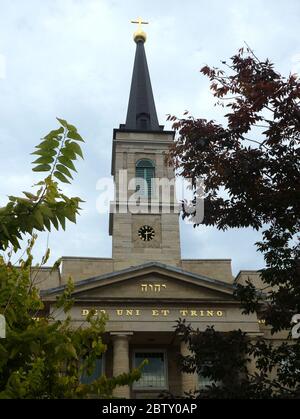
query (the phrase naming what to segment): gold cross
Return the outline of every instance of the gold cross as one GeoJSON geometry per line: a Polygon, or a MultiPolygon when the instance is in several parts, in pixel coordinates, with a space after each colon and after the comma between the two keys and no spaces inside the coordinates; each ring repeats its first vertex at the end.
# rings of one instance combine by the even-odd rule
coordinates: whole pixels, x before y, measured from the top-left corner
{"type": "Polygon", "coordinates": [[[149,24],[149,22],[142,21],[144,20],[140,17],[135,21],[132,20],[131,23],[136,24],[138,24],[138,31],[142,31],[142,25],[145,24],[149,24]]]}

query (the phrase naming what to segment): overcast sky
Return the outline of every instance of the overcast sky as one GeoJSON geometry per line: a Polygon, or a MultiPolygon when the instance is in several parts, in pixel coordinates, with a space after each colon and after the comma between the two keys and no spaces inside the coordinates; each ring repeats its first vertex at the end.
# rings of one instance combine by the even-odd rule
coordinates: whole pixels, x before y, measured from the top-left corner
{"type": "MultiPolygon", "coordinates": [[[[165,121],[168,112],[180,116],[187,108],[194,116],[221,120],[222,113],[213,106],[214,101],[210,94],[208,80],[198,72],[204,64],[219,65],[220,60],[230,58],[246,41],[262,59],[269,57],[283,75],[287,75],[291,70],[300,72],[299,30],[300,16],[300,0],[212,0],[208,2],[201,0],[77,0],[0,0],[0,163],[0,204],[6,203],[6,196],[28,190],[38,177],[31,173],[32,152],[39,139],[57,126],[55,117],[59,116],[75,124],[86,141],[84,148],[85,160],[77,165],[78,171],[72,186],[63,188],[66,193],[83,198],[86,202],[77,226],[68,223],[67,232],[52,232],[49,238],[53,261],[62,256],[78,256],[111,257],[111,240],[108,234],[108,215],[97,213],[96,204],[99,193],[96,189],[97,180],[110,175],[112,130],[125,121],[135,49],[132,34],[135,28],[129,22],[140,15],[151,23],[146,28],[148,35],[146,49],[156,104],[160,122],[170,128],[165,121]]],[[[192,226],[181,224],[182,257],[187,258],[231,258],[234,274],[243,269],[256,269],[262,267],[263,261],[253,245],[261,236],[250,230],[231,231],[224,233],[201,227],[194,230],[192,226]]],[[[42,254],[47,244],[47,235],[41,235],[36,252],[37,257],[42,254]]]]}

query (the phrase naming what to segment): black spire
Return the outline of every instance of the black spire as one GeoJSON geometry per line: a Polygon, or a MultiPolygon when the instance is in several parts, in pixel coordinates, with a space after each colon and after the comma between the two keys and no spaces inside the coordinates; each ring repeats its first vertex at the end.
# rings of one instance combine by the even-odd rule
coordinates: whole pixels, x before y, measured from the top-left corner
{"type": "Polygon", "coordinates": [[[144,45],[145,39],[141,36],[136,36],[135,40],[137,45],[132,79],[130,95],[126,120],[126,124],[120,127],[124,129],[143,131],[156,131],[163,130],[163,126],[159,126],[153,94],[144,45]]]}

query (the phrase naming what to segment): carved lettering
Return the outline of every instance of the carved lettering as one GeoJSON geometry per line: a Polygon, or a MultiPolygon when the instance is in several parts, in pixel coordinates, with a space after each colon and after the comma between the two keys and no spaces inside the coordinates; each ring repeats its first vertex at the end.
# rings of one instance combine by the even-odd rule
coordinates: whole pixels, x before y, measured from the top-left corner
{"type": "MultiPolygon", "coordinates": [[[[200,310],[192,309],[194,310],[184,309],[172,309],[174,310],[166,309],[162,309],[151,309],[149,314],[153,317],[167,317],[171,315],[175,318],[182,316],[183,317],[201,318],[210,317],[216,317],[220,318],[225,316],[225,312],[221,310],[216,311],[212,310],[200,310]]],[[[115,314],[119,317],[131,317],[140,316],[144,310],[147,314],[147,309],[130,309],[126,308],[124,309],[115,309],[115,314]]],[[[110,310],[100,309],[93,309],[94,315],[103,314],[109,314],[110,310]]],[[[91,313],[92,309],[81,309],[81,316],[86,317],[91,313]]]]}
{"type": "Polygon", "coordinates": [[[142,292],[146,292],[150,291],[151,292],[160,293],[162,290],[162,288],[165,289],[167,288],[166,284],[154,284],[148,283],[150,284],[142,284],[140,285],[141,289],[142,292]]]}

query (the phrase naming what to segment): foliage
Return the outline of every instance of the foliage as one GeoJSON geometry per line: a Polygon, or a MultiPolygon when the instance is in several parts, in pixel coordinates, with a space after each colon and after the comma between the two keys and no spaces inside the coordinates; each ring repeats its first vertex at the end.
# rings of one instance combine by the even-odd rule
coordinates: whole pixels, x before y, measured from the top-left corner
{"type": "MultiPolygon", "coordinates": [[[[83,157],[81,149],[78,143],[83,141],[76,128],[60,118],[61,127],[45,136],[33,154],[39,156],[33,163],[35,172],[47,172],[47,177],[35,186],[38,190],[34,193],[24,192],[24,197],[10,197],[7,205],[0,209],[0,247],[2,251],[0,258],[0,314],[4,314],[7,322],[7,338],[0,341],[0,398],[69,398],[100,397],[111,397],[113,389],[117,386],[128,384],[139,378],[140,374],[139,370],[113,378],[102,377],[89,384],[81,384],[81,376],[86,373],[90,375],[94,369],[96,360],[105,352],[106,346],[101,339],[105,330],[105,318],[96,316],[92,311],[80,327],[74,329],[69,314],[73,304],[72,293],[74,287],[71,278],[63,294],[57,301],[55,310],[49,313],[40,296],[35,282],[40,269],[48,260],[50,253],[49,248],[40,264],[33,266],[32,250],[37,237],[36,231],[51,231],[51,226],[65,229],[66,218],[75,223],[81,198],[69,198],[60,191],[58,181],[68,183],[72,176],[69,170],[76,171],[74,163],[78,156],[83,157]],[[14,254],[20,247],[26,234],[30,236],[26,250],[17,267],[11,261],[14,254]],[[56,320],[56,315],[64,311],[66,320],[56,320]]],[[[59,260],[53,267],[58,268],[59,260]]]]}
{"type": "Polygon", "coordinates": [[[228,332],[217,332],[213,327],[209,327],[203,332],[193,329],[185,321],[180,319],[175,331],[188,346],[191,352],[190,356],[180,356],[179,361],[180,369],[187,373],[194,373],[210,380],[211,384],[185,395],[184,398],[236,399],[295,398],[299,398],[300,394],[300,340],[296,341],[292,344],[287,342],[277,346],[260,338],[256,341],[251,340],[249,336],[240,330],[235,330],[228,332]],[[252,369],[255,363],[256,369],[252,369]],[[274,379],[276,373],[278,379],[274,379]]]}
{"type": "Polygon", "coordinates": [[[37,190],[33,193],[29,192],[23,192],[24,196],[21,197],[9,196],[9,203],[4,207],[0,208],[0,250],[6,250],[11,244],[14,250],[20,249],[20,242],[26,233],[32,234],[33,230],[42,231],[51,231],[51,225],[58,230],[60,225],[65,230],[66,218],[72,222],[76,222],[76,216],[79,210],[79,205],[82,199],[75,197],[69,198],[60,191],[57,180],[64,183],[70,183],[72,176],[70,170],[76,171],[74,163],[78,156],[83,157],[80,145],[78,143],[84,141],[74,126],[69,124],[64,120],[58,119],[61,125],[59,129],[51,131],[48,135],[45,136],[32,154],[39,157],[34,162],[33,172],[47,172],[48,174],[46,178],[35,185],[37,190]]]}
{"type": "MultiPolygon", "coordinates": [[[[228,124],[222,125],[212,120],[196,119],[186,112],[184,119],[168,116],[178,134],[169,157],[181,176],[191,179],[194,186],[199,178],[204,181],[205,214],[203,224],[209,226],[214,226],[221,230],[249,227],[262,232],[262,238],[256,245],[259,252],[263,253],[266,267],[260,271],[263,284],[264,304],[262,305],[262,294],[257,292],[249,282],[247,286],[237,285],[236,296],[242,303],[245,313],[259,311],[274,334],[285,329],[290,329],[292,316],[300,312],[299,228],[300,198],[299,182],[300,96],[300,82],[296,74],[291,74],[286,78],[280,75],[269,60],[260,61],[249,47],[240,51],[230,59],[230,63],[223,61],[224,69],[203,67],[201,72],[210,79],[212,93],[217,100],[216,104],[226,110],[225,117],[228,124]]],[[[299,361],[298,342],[293,356],[299,361]]],[[[191,216],[183,209],[184,217],[191,216]]],[[[275,354],[267,351],[269,356],[274,358],[275,354]]]]}

